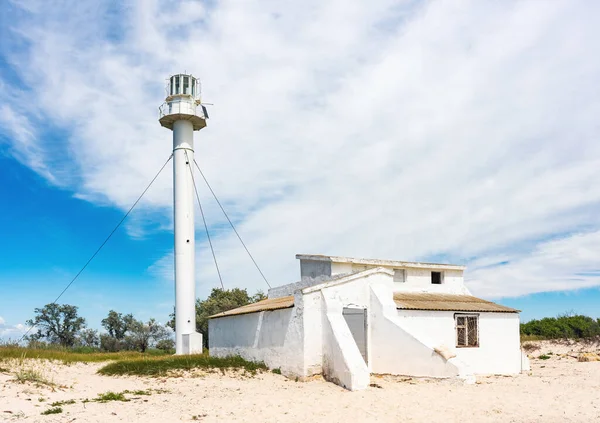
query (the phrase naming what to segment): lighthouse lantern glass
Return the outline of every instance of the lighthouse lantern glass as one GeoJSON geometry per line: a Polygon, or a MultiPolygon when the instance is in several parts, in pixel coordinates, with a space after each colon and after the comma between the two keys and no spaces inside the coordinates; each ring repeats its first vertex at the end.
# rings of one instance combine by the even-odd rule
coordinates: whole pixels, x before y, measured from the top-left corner
{"type": "Polygon", "coordinates": [[[180,95],[190,95],[194,98],[199,95],[199,84],[198,79],[190,75],[178,74],[170,77],[168,86],[167,90],[169,96],[180,95]]]}

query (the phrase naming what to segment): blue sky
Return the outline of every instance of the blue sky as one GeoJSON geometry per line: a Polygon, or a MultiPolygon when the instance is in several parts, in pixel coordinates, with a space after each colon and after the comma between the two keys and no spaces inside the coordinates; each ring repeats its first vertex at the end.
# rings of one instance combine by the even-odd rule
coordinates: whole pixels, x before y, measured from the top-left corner
{"type": "MultiPolygon", "coordinates": [[[[441,260],[468,265],[466,280],[473,293],[523,310],[523,320],[573,311],[600,317],[600,222],[598,212],[600,193],[599,93],[600,59],[597,54],[600,30],[594,22],[600,7],[586,1],[524,2],[462,1],[400,2],[378,0],[362,5],[333,0],[290,4],[262,2],[235,4],[159,0],[123,2],[121,7],[66,0],[52,3],[33,1],[0,4],[0,289],[0,337],[17,336],[33,309],[52,301],[104,239],[170,154],[170,134],[157,123],[157,107],[163,102],[165,77],[173,73],[189,70],[203,79],[203,100],[211,104],[209,127],[196,134],[196,157],[273,286],[298,278],[297,252],[413,260],[441,260]]],[[[168,167],[117,234],[61,300],[78,306],[94,328],[110,309],[165,321],[172,307],[171,171],[168,167]]],[[[226,287],[243,287],[252,292],[266,287],[205,189],[201,190],[226,287]]],[[[218,282],[202,230],[198,225],[198,295],[205,296],[218,282]]]]}

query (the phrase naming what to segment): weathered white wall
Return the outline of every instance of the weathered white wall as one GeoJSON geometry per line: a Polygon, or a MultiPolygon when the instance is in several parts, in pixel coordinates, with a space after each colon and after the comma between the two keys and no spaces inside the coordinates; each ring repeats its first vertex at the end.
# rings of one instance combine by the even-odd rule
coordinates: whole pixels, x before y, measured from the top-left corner
{"type": "MultiPolygon", "coordinates": [[[[331,265],[331,275],[345,274],[349,274],[353,272],[354,271],[352,265],[352,263],[338,263],[332,262],[331,265]]],[[[372,267],[375,268],[375,266],[372,267]]]]}
{"type": "Polygon", "coordinates": [[[263,362],[270,368],[280,368],[284,375],[295,376],[304,374],[303,335],[303,319],[298,307],[209,319],[209,351],[211,356],[222,357],[233,355],[239,355],[248,360],[253,361],[263,362]]]}
{"type": "Polygon", "coordinates": [[[302,295],[304,307],[302,314],[304,328],[308,328],[304,332],[304,372],[302,376],[309,376],[322,373],[323,353],[323,307],[321,291],[316,291],[302,295]]]}
{"type": "MultiPolygon", "coordinates": [[[[518,313],[485,313],[486,317],[480,317],[480,347],[476,349],[455,348],[455,334],[453,312],[398,311],[393,300],[394,283],[392,269],[379,268],[358,274],[346,274],[349,269],[340,269],[346,275],[316,280],[307,277],[302,281],[269,290],[269,298],[294,294],[295,308],[212,319],[209,321],[210,355],[221,356],[238,354],[249,360],[263,361],[271,368],[281,368],[283,375],[300,378],[322,373],[350,389],[357,389],[365,384],[366,376],[370,372],[432,377],[461,377],[467,379],[473,373],[514,374],[521,370],[518,313]],[[343,307],[368,308],[367,333],[368,363],[364,362],[342,315],[343,307]],[[447,360],[434,350],[445,348],[458,355],[447,360]]],[[[429,270],[407,269],[407,289],[431,288],[429,270]]],[[[462,271],[447,271],[445,280],[447,292],[461,293],[462,271]]]]}
{"type": "MultiPolygon", "coordinates": [[[[352,274],[325,283],[320,285],[303,289],[304,312],[304,327],[311,328],[304,333],[305,345],[305,376],[323,372],[324,352],[328,343],[338,343],[337,337],[342,337],[344,335],[325,333],[324,325],[332,325],[323,319],[328,314],[339,314],[340,322],[351,336],[350,332],[342,315],[342,309],[346,307],[369,308],[369,286],[376,278],[380,277],[381,270],[373,270],[366,274],[352,274]],[[335,307],[335,311],[328,309],[326,303],[331,307],[335,307]]],[[[356,350],[358,356],[354,360],[365,363],[352,337],[350,345],[356,350]]],[[[382,272],[387,272],[386,276],[390,277],[391,272],[384,270],[382,272]]],[[[351,362],[350,365],[357,366],[356,362],[351,362]]],[[[367,326],[371,323],[367,320],[367,326]]]]}
{"type": "Polygon", "coordinates": [[[322,370],[324,378],[350,390],[366,389],[369,385],[370,379],[370,372],[342,315],[342,307],[340,302],[323,291],[323,307],[325,311],[322,316],[323,320],[323,343],[322,370]]]}
{"type": "Polygon", "coordinates": [[[331,265],[331,261],[311,260],[300,260],[301,278],[309,277],[310,278],[316,278],[320,276],[331,276],[332,272],[331,265]]]}
{"type": "Polygon", "coordinates": [[[268,298],[276,298],[293,295],[303,289],[309,287],[320,284],[327,281],[331,279],[331,277],[323,276],[322,277],[312,278],[305,277],[300,281],[268,289],[268,298]]]}
{"type": "Polygon", "coordinates": [[[475,374],[517,374],[521,372],[521,359],[519,325],[519,315],[515,313],[473,313],[479,315],[479,347],[471,348],[456,348],[455,312],[441,311],[426,311],[398,310],[398,316],[401,320],[403,325],[414,332],[420,333],[437,343],[445,345],[454,351],[458,358],[469,365],[470,370],[475,374]]]}
{"type": "Polygon", "coordinates": [[[379,267],[383,267],[392,271],[397,268],[405,270],[405,282],[398,283],[394,283],[393,287],[393,291],[420,292],[444,293],[455,294],[463,294],[470,295],[470,293],[464,284],[463,270],[446,270],[438,268],[425,269],[417,268],[401,268],[389,266],[361,265],[354,265],[351,263],[337,263],[333,262],[331,265],[331,275],[346,274],[363,270],[372,269],[379,267]],[[431,283],[431,271],[441,271],[444,275],[442,284],[436,285],[431,283]]]}
{"type": "Polygon", "coordinates": [[[406,282],[402,283],[396,283],[394,288],[396,291],[419,292],[445,293],[454,294],[470,294],[464,283],[463,274],[463,270],[442,270],[444,276],[442,284],[431,284],[431,274],[432,270],[437,271],[436,269],[420,269],[408,268],[406,271],[406,282]]]}
{"type": "Polygon", "coordinates": [[[469,378],[470,373],[468,367],[460,359],[454,358],[447,360],[435,351],[436,343],[424,334],[413,331],[408,327],[404,326],[402,321],[398,318],[395,304],[390,296],[393,282],[390,277],[388,281],[383,280],[381,284],[371,285],[371,300],[370,311],[372,324],[371,329],[371,344],[372,348],[371,369],[372,373],[378,373],[440,378],[457,377],[469,378]]]}

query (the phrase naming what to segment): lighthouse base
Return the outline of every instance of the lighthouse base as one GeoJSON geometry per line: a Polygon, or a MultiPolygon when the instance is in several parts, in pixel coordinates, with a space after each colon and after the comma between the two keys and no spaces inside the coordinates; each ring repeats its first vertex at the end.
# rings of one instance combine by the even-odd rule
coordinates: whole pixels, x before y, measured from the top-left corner
{"type": "Polygon", "coordinates": [[[196,332],[188,334],[182,334],[182,352],[178,355],[202,354],[203,350],[203,339],[202,334],[196,332]]]}

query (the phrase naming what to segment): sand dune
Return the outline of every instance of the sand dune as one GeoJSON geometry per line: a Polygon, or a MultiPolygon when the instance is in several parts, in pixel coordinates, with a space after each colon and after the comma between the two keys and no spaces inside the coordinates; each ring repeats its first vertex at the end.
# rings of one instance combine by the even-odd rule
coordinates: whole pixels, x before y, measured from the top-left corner
{"type": "Polygon", "coordinates": [[[45,361],[1,362],[0,367],[5,370],[0,376],[0,421],[57,422],[169,422],[187,421],[220,422],[493,422],[585,422],[600,421],[600,362],[578,362],[577,356],[580,351],[600,352],[599,346],[566,345],[543,342],[530,356],[549,355],[549,359],[532,358],[532,372],[514,377],[478,377],[476,385],[462,385],[456,381],[419,379],[403,377],[372,376],[373,387],[365,391],[351,392],[319,379],[308,382],[296,382],[268,372],[250,378],[236,372],[222,373],[188,372],[181,377],[171,378],[111,377],[97,375],[95,371],[104,364],[80,364],[64,365],[45,361]],[[56,388],[16,382],[14,372],[22,367],[35,368],[56,384],[56,388]],[[151,389],[151,395],[126,394],[128,402],[83,402],[108,391],[119,392],[151,389]],[[63,414],[41,415],[53,402],[73,399],[77,402],[62,406],[63,414]]]}

